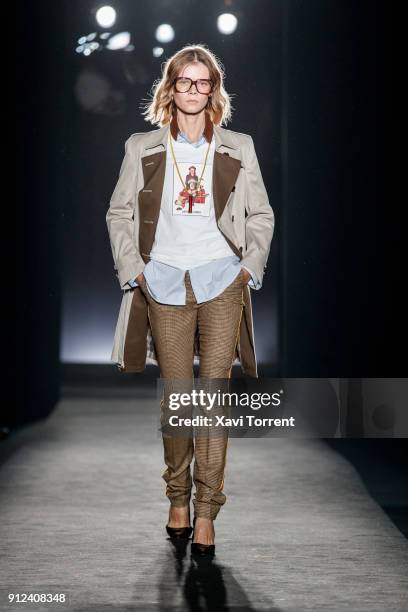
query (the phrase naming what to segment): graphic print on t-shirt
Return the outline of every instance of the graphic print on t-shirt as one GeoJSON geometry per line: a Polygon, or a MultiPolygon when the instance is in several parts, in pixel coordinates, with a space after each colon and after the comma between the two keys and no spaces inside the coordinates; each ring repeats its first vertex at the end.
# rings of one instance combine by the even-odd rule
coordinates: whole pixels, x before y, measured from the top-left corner
{"type": "Polygon", "coordinates": [[[184,181],[182,186],[176,167],[173,167],[173,198],[172,215],[186,215],[203,216],[208,217],[210,214],[210,187],[212,174],[211,167],[207,165],[201,178],[203,163],[178,163],[180,173],[184,181]]]}

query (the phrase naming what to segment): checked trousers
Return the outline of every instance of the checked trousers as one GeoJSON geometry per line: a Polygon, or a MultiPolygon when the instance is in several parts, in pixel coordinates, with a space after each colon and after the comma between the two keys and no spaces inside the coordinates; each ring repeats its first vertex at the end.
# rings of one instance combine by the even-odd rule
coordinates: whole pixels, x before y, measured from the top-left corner
{"type": "MultiPolygon", "coordinates": [[[[242,270],[220,295],[203,303],[197,304],[192,287],[189,272],[185,273],[186,305],[168,305],[157,302],[150,294],[144,280],[140,286],[148,303],[148,314],[161,377],[164,381],[164,392],[161,404],[161,423],[167,423],[169,414],[186,417],[191,416],[191,406],[182,407],[176,411],[169,411],[169,394],[176,390],[184,392],[193,387],[194,377],[193,363],[195,334],[199,336],[199,381],[209,390],[218,379],[230,379],[244,306],[243,292],[245,282],[242,270]]],[[[228,439],[228,429],[214,435],[203,427],[199,427],[199,433],[192,428],[185,428],[181,436],[168,431],[174,427],[162,427],[162,435],[166,468],[162,476],[166,483],[166,494],[172,505],[181,507],[189,505],[194,481],[195,491],[193,502],[195,516],[214,520],[226,499],[223,489],[228,439]],[[190,467],[194,457],[193,475],[190,467]]],[[[217,406],[213,405],[210,416],[217,414],[217,406]]]]}

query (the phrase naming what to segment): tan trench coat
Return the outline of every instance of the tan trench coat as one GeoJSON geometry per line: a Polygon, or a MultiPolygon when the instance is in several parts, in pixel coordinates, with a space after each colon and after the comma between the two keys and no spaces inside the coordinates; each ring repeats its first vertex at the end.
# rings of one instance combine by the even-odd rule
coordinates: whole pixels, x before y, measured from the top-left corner
{"type": "MultiPolygon", "coordinates": [[[[131,289],[126,281],[139,275],[149,260],[159,217],[166,164],[167,145],[170,123],[161,128],[142,133],[133,133],[125,143],[125,154],[106,217],[116,274],[123,292],[114,338],[111,358],[122,372],[142,372],[148,362],[158,365],[148,314],[147,301],[139,287],[131,289]]],[[[242,265],[247,265],[262,283],[274,230],[274,214],[269,202],[251,136],[223,128],[214,124],[215,150],[213,169],[213,195],[216,219],[218,227],[232,249],[240,257],[242,265]]],[[[250,290],[249,285],[244,285],[244,310],[234,362],[240,364],[243,372],[251,377],[258,377],[250,290]]],[[[199,363],[199,339],[196,335],[194,350],[194,363],[199,363]]]]}

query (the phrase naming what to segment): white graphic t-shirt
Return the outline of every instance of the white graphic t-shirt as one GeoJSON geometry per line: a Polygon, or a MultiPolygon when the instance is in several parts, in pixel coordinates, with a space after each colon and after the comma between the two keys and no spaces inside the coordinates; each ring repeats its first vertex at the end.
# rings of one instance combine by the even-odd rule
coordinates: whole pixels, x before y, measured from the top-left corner
{"type": "Polygon", "coordinates": [[[181,179],[174,163],[171,149],[168,143],[166,154],[166,167],[160,213],[153,246],[150,253],[150,258],[185,270],[202,265],[214,260],[234,254],[218,227],[216,222],[212,188],[212,183],[215,140],[213,136],[205,168],[204,163],[208,145],[208,141],[197,147],[185,142],[179,142],[172,139],[173,148],[177,161],[181,179]]]}

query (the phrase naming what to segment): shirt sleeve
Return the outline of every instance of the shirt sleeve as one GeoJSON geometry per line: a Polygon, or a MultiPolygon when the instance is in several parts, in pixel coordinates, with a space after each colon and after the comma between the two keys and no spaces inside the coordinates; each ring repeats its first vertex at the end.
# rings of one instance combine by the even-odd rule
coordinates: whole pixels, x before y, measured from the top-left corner
{"type": "Polygon", "coordinates": [[[248,285],[252,288],[256,290],[260,290],[261,284],[258,279],[255,273],[246,266],[242,266],[242,268],[246,269],[251,275],[251,277],[249,281],[248,280],[248,285]]]}

